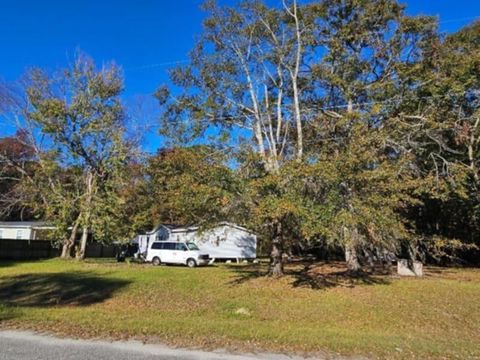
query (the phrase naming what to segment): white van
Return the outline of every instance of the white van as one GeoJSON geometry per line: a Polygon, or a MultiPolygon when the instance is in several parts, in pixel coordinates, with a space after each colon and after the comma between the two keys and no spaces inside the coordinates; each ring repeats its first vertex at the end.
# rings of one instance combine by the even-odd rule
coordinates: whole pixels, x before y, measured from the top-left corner
{"type": "Polygon", "coordinates": [[[146,261],[150,262],[154,265],[160,265],[161,263],[176,264],[183,264],[192,268],[198,265],[206,265],[209,261],[209,254],[202,254],[196,244],[189,242],[177,242],[157,241],[151,243],[147,251],[146,261]]]}

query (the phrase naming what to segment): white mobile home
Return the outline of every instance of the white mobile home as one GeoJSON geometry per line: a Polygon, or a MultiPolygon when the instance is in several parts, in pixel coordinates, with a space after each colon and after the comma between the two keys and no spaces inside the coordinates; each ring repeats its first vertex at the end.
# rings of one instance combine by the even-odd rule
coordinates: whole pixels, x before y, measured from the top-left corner
{"type": "Polygon", "coordinates": [[[219,224],[211,229],[203,230],[196,226],[186,226],[163,224],[158,226],[150,232],[136,237],[139,247],[139,253],[146,253],[149,242],[158,241],[194,242],[204,253],[207,253],[213,259],[225,260],[226,259],[252,259],[256,258],[256,250],[257,236],[245,228],[237,225],[224,222],[219,224]]]}
{"type": "Polygon", "coordinates": [[[44,222],[40,221],[8,221],[4,222],[0,222],[0,239],[27,240],[35,240],[39,239],[39,235],[40,231],[45,230],[53,229],[53,227],[49,226],[44,222]]]}

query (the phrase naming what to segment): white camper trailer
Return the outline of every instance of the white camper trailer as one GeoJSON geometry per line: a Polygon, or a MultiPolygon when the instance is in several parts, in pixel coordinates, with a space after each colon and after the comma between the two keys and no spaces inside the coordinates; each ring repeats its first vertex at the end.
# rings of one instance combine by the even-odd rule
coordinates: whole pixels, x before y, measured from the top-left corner
{"type": "Polygon", "coordinates": [[[142,235],[138,235],[135,239],[139,247],[139,253],[145,257],[151,242],[157,241],[192,242],[196,244],[202,252],[208,253],[211,259],[218,260],[234,260],[255,259],[257,238],[255,234],[240,226],[224,222],[219,224],[211,229],[203,230],[196,226],[184,226],[167,224],[163,224],[158,226],[150,232],[142,235]]]}

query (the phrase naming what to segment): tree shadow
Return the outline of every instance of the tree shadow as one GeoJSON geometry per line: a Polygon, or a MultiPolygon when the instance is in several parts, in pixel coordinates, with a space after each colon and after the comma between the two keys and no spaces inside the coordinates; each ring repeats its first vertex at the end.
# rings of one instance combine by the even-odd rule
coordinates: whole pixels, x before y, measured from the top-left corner
{"type": "Polygon", "coordinates": [[[0,268],[8,267],[13,266],[15,265],[15,261],[9,260],[0,260],[0,268]]]}
{"type": "Polygon", "coordinates": [[[351,288],[362,285],[385,285],[391,283],[390,270],[380,266],[367,268],[353,273],[347,270],[343,263],[336,262],[327,264],[305,264],[302,269],[299,269],[292,272],[295,279],[292,283],[293,287],[307,287],[313,289],[323,289],[335,287],[342,287],[351,288]]]}
{"type": "Polygon", "coordinates": [[[16,276],[12,277],[0,278],[0,304],[11,306],[22,306],[26,307],[31,306],[41,307],[58,306],[83,306],[101,302],[113,296],[113,294],[130,283],[130,281],[117,279],[108,279],[87,273],[61,273],[52,274],[44,273],[42,274],[29,274],[16,276]]]}
{"type": "Polygon", "coordinates": [[[236,277],[228,283],[231,285],[239,285],[247,282],[254,279],[262,277],[268,276],[268,269],[265,269],[261,264],[256,264],[250,265],[251,264],[247,265],[233,266],[231,268],[235,273],[236,277]]]}
{"type": "MultiPolygon", "coordinates": [[[[284,270],[285,276],[290,277],[292,287],[303,287],[318,290],[336,287],[345,287],[350,288],[361,285],[391,284],[391,269],[379,266],[373,267],[354,273],[349,272],[346,268],[344,263],[340,262],[323,263],[313,262],[298,262],[286,265],[284,270]]],[[[238,285],[257,278],[268,276],[268,268],[258,264],[233,267],[237,277],[229,283],[232,285],[238,285]]]]}

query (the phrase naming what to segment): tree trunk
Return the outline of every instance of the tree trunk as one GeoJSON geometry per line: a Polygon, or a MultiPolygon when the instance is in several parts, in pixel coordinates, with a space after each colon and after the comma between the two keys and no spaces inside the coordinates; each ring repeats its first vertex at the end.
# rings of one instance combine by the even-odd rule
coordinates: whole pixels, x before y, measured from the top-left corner
{"type": "MultiPolygon", "coordinates": [[[[347,267],[348,272],[352,274],[358,273],[361,269],[361,268],[358,256],[357,248],[356,248],[359,243],[359,236],[358,229],[356,225],[349,227],[345,225],[343,228],[343,234],[345,250],[345,259],[347,267]]],[[[354,219],[355,216],[354,209],[351,200],[353,197],[353,192],[350,186],[345,183],[345,187],[347,191],[347,199],[348,209],[354,219]]],[[[349,100],[347,109],[348,113],[353,113],[353,102],[349,100]]]]}
{"type": "Polygon", "coordinates": [[[82,260],[85,258],[85,254],[88,236],[88,227],[86,226],[84,226],[82,231],[82,235],[80,244],[80,248],[76,256],[77,256],[77,260],[82,260]]]}
{"type": "Polygon", "coordinates": [[[294,0],[292,9],[288,6],[284,0],[283,5],[288,14],[293,18],[295,24],[296,46],[295,63],[293,69],[289,69],[293,93],[294,117],[296,126],[297,136],[297,142],[296,157],[297,161],[302,161],[303,155],[303,134],[300,104],[300,93],[298,85],[300,67],[302,59],[303,46],[302,41],[302,32],[300,28],[300,19],[298,15],[297,1],[294,0]]]}
{"type": "Polygon", "coordinates": [[[358,257],[357,251],[354,245],[349,241],[345,246],[345,258],[347,266],[348,271],[352,273],[358,273],[361,269],[360,263],[358,257]]]}
{"type": "Polygon", "coordinates": [[[68,237],[67,239],[64,239],[62,249],[61,258],[64,259],[69,259],[73,256],[71,256],[71,252],[73,245],[73,244],[68,237]]]}
{"type": "Polygon", "coordinates": [[[80,220],[80,214],[75,221],[72,228],[69,238],[64,240],[62,250],[61,258],[66,259],[70,259],[72,256],[71,252],[75,243],[76,235],[78,228],[80,220]]]}
{"type": "Polygon", "coordinates": [[[283,253],[280,246],[280,245],[276,238],[272,245],[271,258],[270,272],[269,270],[270,275],[274,276],[275,277],[279,277],[284,275],[283,264],[283,253]]]}
{"type": "Polygon", "coordinates": [[[92,172],[88,172],[86,178],[86,199],[84,207],[84,218],[82,234],[79,251],[76,255],[77,260],[83,260],[85,257],[85,253],[87,242],[90,222],[91,208],[92,204],[94,181],[92,172]]]}
{"type": "Polygon", "coordinates": [[[272,276],[276,277],[280,277],[284,275],[283,262],[283,253],[281,227],[282,224],[278,223],[275,230],[275,235],[272,243],[271,260],[270,268],[269,273],[272,276]]]}
{"type": "Polygon", "coordinates": [[[74,245],[74,241],[73,241],[69,238],[67,239],[65,239],[63,244],[62,249],[61,258],[64,259],[71,259],[72,257],[72,250],[74,245]]]}
{"type": "Polygon", "coordinates": [[[348,271],[351,273],[355,273],[359,272],[361,268],[358,256],[356,245],[358,241],[358,231],[356,228],[350,229],[345,225],[343,229],[343,233],[345,244],[345,259],[348,271]]]}

